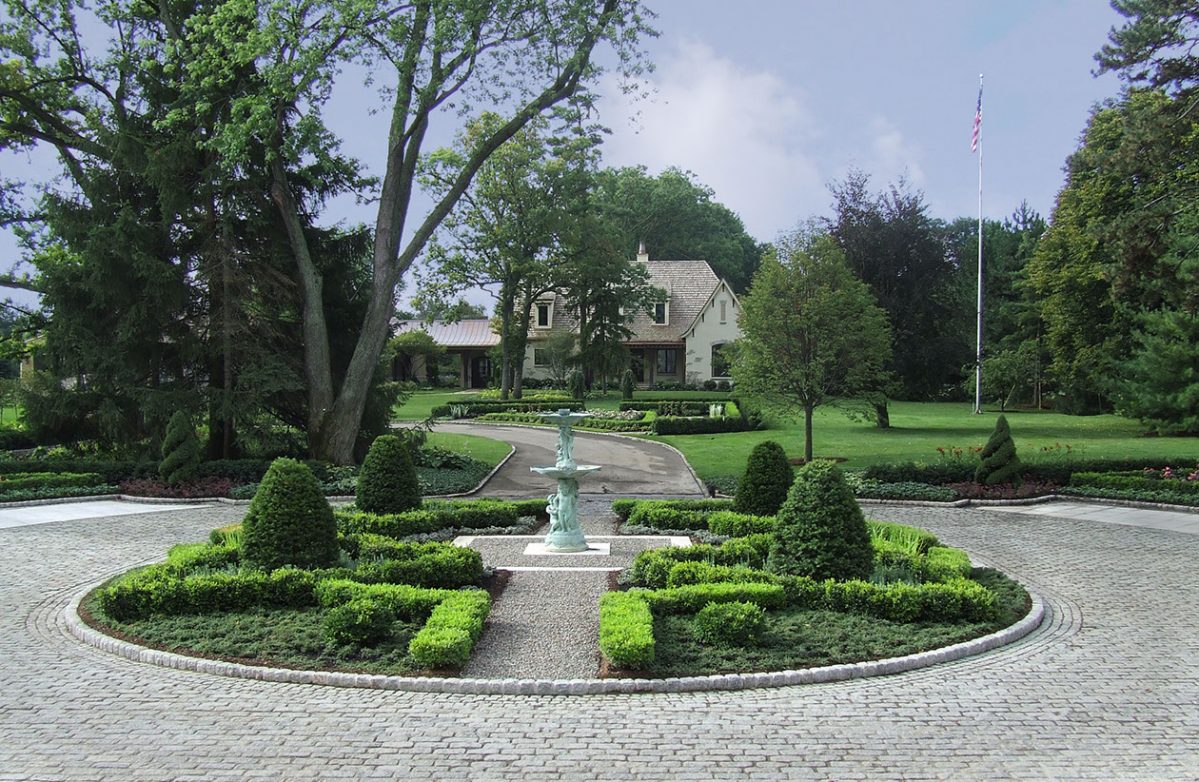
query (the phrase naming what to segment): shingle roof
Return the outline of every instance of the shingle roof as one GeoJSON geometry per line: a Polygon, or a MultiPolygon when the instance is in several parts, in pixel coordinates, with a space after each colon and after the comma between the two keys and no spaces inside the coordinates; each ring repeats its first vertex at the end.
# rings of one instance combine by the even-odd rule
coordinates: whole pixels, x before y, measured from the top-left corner
{"type": "Polygon", "coordinates": [[[492,330],[490,319],[467,319],[451,323],[436,321],[428,323],[418,320],[400,320],[393,323],[396,335],[408,331],[425,330],[436,343],[448,348],[490,348],[499,344],[499,335],[492,330]]]}
{"type": "MultiPolygon", "coordinates": [[[[633,345],[648,345],[679,342],[701,312],[721,282],[708,263],[702,260],[655,260],[647,261],[650,284],[666,291],[669,302],[667,324],[656,324],[646,311],[635,312],[629,327],[633,334],[626,344],[633,345]]],[[[558,294],[555,299],[552,329],[531,331],[531,338],[540,339],[551,331],[574,330],[577,325],[567,312],[564,298],[558,294]]]]}

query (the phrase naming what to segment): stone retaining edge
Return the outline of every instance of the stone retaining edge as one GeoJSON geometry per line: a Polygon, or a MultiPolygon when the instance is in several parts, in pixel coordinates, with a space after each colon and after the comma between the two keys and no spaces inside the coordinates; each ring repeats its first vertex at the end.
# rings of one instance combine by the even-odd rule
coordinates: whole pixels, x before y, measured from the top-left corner
{"type": "Polygon", "coordinates": [[[979,638],[930,651],[881,660],[788,671],[651,679],[482,679],[380,675],[272,668],[198,658],[147,648],[103,634],[82,621],[78,611],[80,602],[104,581],[94,583],[73,598],[64,613],[67,629],[75,638],[102,651],[135,661],[169,668],[252,680],[400,691],[490,695],[580,695],[689,692],[756,689],[822,683],[902,673],[987,652],[1022,639],[1040,626],[1045,618],[1045,604],[1039,595],[1029,591],[1032,605],[1027,615],[1009,627],[979,638]]]}
{"type": "Polygon", "coordinates": [[[864,498],[856,498],[859,504],[946,508],[1009,506],[1023,506],[1040,504],[1057,501],[1101,504],[1111,506],[1199,514],[1199,507],[1110,498],[1101,498],[1057,493],[1035,497],[1014,499],[962,499],[951,502],[941,502],[925,500],[912,500],[864,498]]]}

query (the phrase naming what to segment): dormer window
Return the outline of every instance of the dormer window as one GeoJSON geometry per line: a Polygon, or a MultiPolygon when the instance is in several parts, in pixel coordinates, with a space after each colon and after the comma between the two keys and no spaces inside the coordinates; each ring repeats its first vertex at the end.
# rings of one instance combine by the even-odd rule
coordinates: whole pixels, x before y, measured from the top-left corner
{"type": "Polygon", "coordinates": [[[535,305],[535,328],[546,329],[550,328],[552,323],[552,312],[553,306],[552,302],[537,302],[535,305]]]}
{"type": "Polygon", "coordinates": [[[668,323],[668,302],[664,301],[654,302],[652,314],[653,323],[660,325],[664,325],[668,323]]]}

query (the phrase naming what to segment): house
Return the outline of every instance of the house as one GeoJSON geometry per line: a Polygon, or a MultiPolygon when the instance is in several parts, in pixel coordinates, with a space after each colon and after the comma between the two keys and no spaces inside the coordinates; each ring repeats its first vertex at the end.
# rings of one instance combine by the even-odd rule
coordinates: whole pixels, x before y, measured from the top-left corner
{"type": "MultiPolygon", "coordinates": [[[[467,319],[454,322],[436,321],[429,323],[419,320],[403,320],[393,321],[393,330],[397,335],[405,332],[422,330],[428,333],[435,343],[446,349],[446,353],[455,359],[454,368],[458,375],[458,386],[462,388],[486,388],[492,376],[491,351],[499,346],[499,335],[493,331],[491,321],[485,319],[467,319]]],[[[400,370],[399,358],[393,363],[393,380],[419,379],[427,382],[431,376],[423,356],[418,356],[409,370],[414,377],[406,376],[400,370]]]]}
{"type": "MultiPolygon", "coordinates": [[[[646,264],[650,284],[666,292],[665,299],[654,306],[653,312],[635,312],[628,328],[634,333],[626,343],[631,353],[634,377],[640,385],[668,382],[695,383],[728,377],[728,365],[720,353],[722,347],[742,336],[737,323],[740,304],[729,284],[718,277],[705,260],[651,260],[642,246],[636,261],[646,264]]],[[[480,319],[448,324],[440,322],[400,321],[398,332],[423,327],[448,353],[461,355],[460,385],[464,388],[485,386],[491,371],[488,353],[499,341],[488,320],[480,319]]],[[[577,329],[560,294],[550,293],[535,301],[524,367],[524,377],[542,379],[550,376],[550,362],[544,343],[554,333],[577,329]]]]}

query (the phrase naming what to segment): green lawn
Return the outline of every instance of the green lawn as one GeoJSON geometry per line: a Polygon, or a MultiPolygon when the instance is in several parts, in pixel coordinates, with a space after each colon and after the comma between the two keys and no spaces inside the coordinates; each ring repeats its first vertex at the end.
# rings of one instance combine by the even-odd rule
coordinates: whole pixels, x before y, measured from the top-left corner
{"type": "Polygon", "coordinates": [[[473,397],[474,393],[455,390],[443,391],[418,391],[414,393],[402,404],[397,406],[393,411],[393,420],[406,421],[423,421],[429,417],[434,407],[462,401],[473,397]]]}
{"type": "MultiPolygon", "coordinates": [[[[991,431],[999,412],[992,409],[975,416],[969,403],[922,403],[896,402],[891,405],[891,429],[881,431],[870,421],[853,421],[830,408],[817,408],[813,430],[815,456],[846,458],[845,468],[854,469],[881,462],[912,461],[934,462],[942,458],[935,449],[982,447],[991,431]]],[[[1136,422],[1113,415],[1074,416],[1042,411],[1008,411],[1007,416],[1019,454],[1024,461],[1048,461],[1062,458],[1068,444],[1076,458],[1122,458],[1159,457],[1185,461],[1199,460],[1199,438],[1160,438],[1144,436],[1144,429],[1136,422]]],[[[803,456],[804,430],[801,422],[775,422],[769,430],[715,435],[667,436],[656,438],[681,450],[702,477],[740,474],[751,449],[762,440],[778,441],[792,458],[803,456]]]]}
{"type": "Polygon", "coordinates": [[[486,464],[490,467],[494,467],[507,456],[511,449],[508,444],[498,440],[479,436],[440,432],[431,432],[428,436],[428,444],[444,448],[475,459],[486,464]]]}

